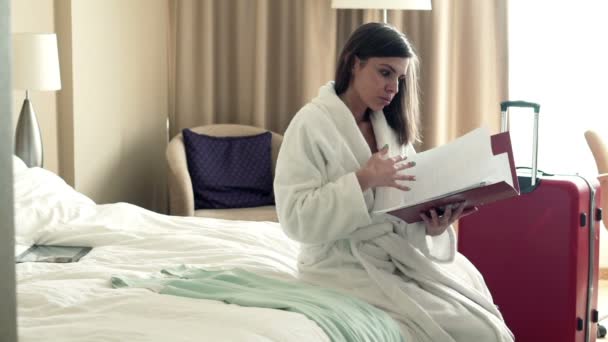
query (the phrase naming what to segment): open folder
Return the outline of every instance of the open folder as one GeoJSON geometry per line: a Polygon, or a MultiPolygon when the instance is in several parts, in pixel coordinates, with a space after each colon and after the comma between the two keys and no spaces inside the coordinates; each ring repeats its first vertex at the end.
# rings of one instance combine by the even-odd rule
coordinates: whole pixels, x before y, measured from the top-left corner
{"type": "Polygon", "coordinates": [[[388,213],[398,217],[409,223],[421,221],[420,213],[434,208],[440,211],[447,206],[462,202],[466,203],[465,210],[476,207],[483,211],[482,205],[520,195],[520,191],[515,168],[509,132],[490,135],[486,128],[478,128],[447,144],[408,157],[406,161],[415,161],[417,166],[401,171],[402,173],[416,176],[416,181],[406,183],[411,191],[402,191],[394,188],[382,187],[376,189],[373,213],[388,213]]]}

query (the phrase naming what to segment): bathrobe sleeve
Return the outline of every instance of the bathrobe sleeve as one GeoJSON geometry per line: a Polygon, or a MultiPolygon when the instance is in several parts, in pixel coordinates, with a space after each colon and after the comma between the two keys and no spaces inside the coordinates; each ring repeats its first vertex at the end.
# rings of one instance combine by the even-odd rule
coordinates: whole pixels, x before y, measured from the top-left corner
{"type": "MultiPolygon", "coordinates": [[[[425,256],[434,261],[440,263],[449,263],[454,260],[456,253],[456,235],[453,226],[448,227],[443,233],[437,236],[430,236],[426,235],[426,228],[423,221],[409,224],[402,220],[402,225],[397,225],[397,233],[407,239],[411,244],[422,252],[425,256]]],[[[402,155],[410,156],[417,153],[411,144],[402,147],[401,151],[402,155]]]]}
{"type": "Polygon", "coordinates": [[[312,244],[325,243],[345,238],[358,228],[371,224],[371,217],[355,173],[359,165],[344,165],[344,156],[342,155],[348,147],[334,124],[327,116],[314,106],[305,106],[294,118],[285,133],[276,165],[274,185],[276,207],[280,223],[283,229],[290,238],[303,243],[312,244]]]}

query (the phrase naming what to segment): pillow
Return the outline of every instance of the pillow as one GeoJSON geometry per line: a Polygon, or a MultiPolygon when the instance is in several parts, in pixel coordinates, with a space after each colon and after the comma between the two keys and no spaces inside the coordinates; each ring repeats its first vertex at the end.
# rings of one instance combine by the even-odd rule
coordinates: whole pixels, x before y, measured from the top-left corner
{"type": "Polygon", "coordinates": [[[195,204],[195,209],[219,209],[253,207],[267,205],[274,205],[271,147],[272,133],[268,132],[250,136],[228,137],[216,137],[195,133],[188,129],[182,130],[189,173],[192,180],[195,204]]]}

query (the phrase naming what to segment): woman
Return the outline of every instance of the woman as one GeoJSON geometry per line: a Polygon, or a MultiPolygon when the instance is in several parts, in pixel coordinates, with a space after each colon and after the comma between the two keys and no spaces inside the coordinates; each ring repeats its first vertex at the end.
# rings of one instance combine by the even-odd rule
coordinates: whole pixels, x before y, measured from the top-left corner
{"type": "Polygon", "coordinates": [[[415,152],[411,144],[419,138],[418,121],[417,57],[404,35],[386,24],[370,23],[360,27],[351,35],[340,56],[334,81],[320,88],[319,95],[297,113],[286,131],[277,162],[274,186],[278,216],[282,227],[288,236],[302,244],[299,260],[301,278],[312,283],[338,289],[370,302],[391,314],[399,324],[405,341],[513,341],[512,334],[505,325],[480,274],[466,258],[455,251],[455,236],[451,224],[462,215],[464,204],[446,208],[441,218],[434,209],[419,223],[409,224],[392,215],[372,213],[371,208],[389,192],[401,190],[404,197],[415,180],[413,164],[405,160],[415,152]]]}

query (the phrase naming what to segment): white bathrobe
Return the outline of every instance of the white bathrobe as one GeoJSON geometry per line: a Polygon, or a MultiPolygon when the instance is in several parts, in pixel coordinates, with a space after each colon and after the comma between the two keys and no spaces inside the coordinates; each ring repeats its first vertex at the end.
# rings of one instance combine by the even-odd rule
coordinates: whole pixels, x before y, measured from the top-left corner
{"type": "MultiPolygon", "coordinates": [[[[312,283],[337,289],[367,301],[385,310],[398,321],[405,341],[468,342],[472,341],[499,342],[513,341],[513,337],[495,306],[481,275],[467,259],[456,251],[455,233],[451,227],[441,235],[433,238],[427,237],[423,223],[409,224],[391,215],[370,213],[375,198],[380,198],[395,189],[383,188],[372,189],[362,192],[355,174],[371,157],[371,151],[359,129],[351,112],[336,94],[332,82],[320,88],[318,96],[300,110],[292,120],[284,136],[277,163],[274,186],[276,203],[280,224],[288,236],[302,244],[299,265],[301,279],[312,283]]],[[[401,146],[381,111],[372,114],[371,119],[378,147],[389,144],[389,155],[410,155],[416,152],[411,146],[401,146]]],[[[407,172],[416,174],[414,167],[407,172]]]]}

